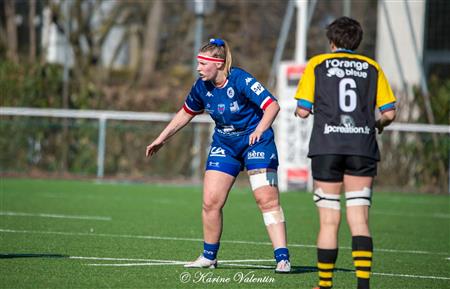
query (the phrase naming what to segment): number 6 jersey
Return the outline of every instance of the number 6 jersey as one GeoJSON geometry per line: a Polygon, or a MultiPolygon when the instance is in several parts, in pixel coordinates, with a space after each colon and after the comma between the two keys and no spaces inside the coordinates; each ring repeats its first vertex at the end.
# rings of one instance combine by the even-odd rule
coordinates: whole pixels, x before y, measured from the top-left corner
{"type": "Polygon", "coordinates": [[[370,58],[347,51],[338,50],[337,52],[315,56],[309,62],[299,83],[295,97],[298,101],[298,106],[311,112],[314,107],[314,122],[308,156],[332,154],[363,156],[379,160],[379,151],[376,140],[375,121],[375,107],[379,109],[381,113],[394,109],[396,99],[378,63],[370,58]]]}

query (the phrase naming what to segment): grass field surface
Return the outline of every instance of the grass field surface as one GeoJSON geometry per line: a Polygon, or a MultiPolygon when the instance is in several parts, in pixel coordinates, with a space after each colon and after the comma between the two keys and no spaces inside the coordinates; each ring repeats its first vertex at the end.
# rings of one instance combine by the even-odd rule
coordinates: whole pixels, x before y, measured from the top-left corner
{"type": "MultiPolygon", "coordinates": [[[[190,288],[290,288],[311,289],[317,282],[315,241],[318,228],[318,218],[311,194],[303,192],[291,192],[280,195],[287,222],[289,247],[294,271],[290,274],[275,274],[272,248],[266,233],[262,218],[249,189],[236,188],[232,190],[224,210],[224,228],[219,255],[219,267],[214,270],[184,269],[182,264],[199,256],[202,250],[201,187],[145,184],[101,184],[90,181],[34,180],[3,178],[0,187],[0,288],[190,288]]],[[[403,289],[450,288],[450,217],[448,196],[387,193],[375,192],[371,212],[371,225],[375,249],[371,286],[377,289],[403,289]]],[[[342,222],[339,254],[333,289],[349,289],[356,288],[350,248],[351,240],[347,224],[342,222]]]]}

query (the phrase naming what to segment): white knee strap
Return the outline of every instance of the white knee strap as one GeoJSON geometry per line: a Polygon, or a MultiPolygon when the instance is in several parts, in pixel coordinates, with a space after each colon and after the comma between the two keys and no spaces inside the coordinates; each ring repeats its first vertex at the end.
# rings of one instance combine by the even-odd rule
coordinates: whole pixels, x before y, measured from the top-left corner
{"type": "Polygon", "coordinates": [[[263,213],[264,222],[266,226],[267,226],[280,223],[285,222],[284,214],[282,209],[280,206],[279,210],[272,211],[263,213]]]}
{"type": "Polygon", "coordinates": [[[365,187],[360,191],[345,192],[346,200],[346,206],[370,206],[371,204],[371,189],[365,187]]]}
{"type": "Polygon", "coordinates": [[[250,175],[249,178],[251,186],[251,187],[253,191],[261,187],[266,186],[271,186],[276,187],[278,184],[277,172],[275,171],[266,171],[264,172],[250,175]]]}
{"type": "Polygon", "coordinates": [[[314,195],[313,199],[316,204],[317,207],[328,208],[338,210],[340,210],[340,195],[332,194],[328,194],[324,192],[321,188],[317,188],[314,193],[314,195]]]}

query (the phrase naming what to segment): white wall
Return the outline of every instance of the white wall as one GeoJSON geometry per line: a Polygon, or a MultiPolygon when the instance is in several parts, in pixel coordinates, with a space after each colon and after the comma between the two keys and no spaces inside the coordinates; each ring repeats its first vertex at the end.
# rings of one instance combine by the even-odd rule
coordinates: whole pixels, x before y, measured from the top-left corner
{"type": "MultiPolygon", "coordinates": [[[[381,66],[393,88],[398,89],[402,89],[402,85],[400,71],[398,67],[393,45],[389,33],[387,21],[387,16],[382,5],[386,5],[388,15],[390,19],[392,30],[396,43],[404,77],[408,86],[420,84],[420,68],[417,62],[413,44],[413,38],[409,25],[405,1],[379,0],[378,5],[377,38],[376,59],[381,66]]],[[[413,28],[414,30],[419,56],[422,60],[423,50],[424,29],[425,17],[426,0],[408,0],[409,10],[411,14],[413,28]]]]}

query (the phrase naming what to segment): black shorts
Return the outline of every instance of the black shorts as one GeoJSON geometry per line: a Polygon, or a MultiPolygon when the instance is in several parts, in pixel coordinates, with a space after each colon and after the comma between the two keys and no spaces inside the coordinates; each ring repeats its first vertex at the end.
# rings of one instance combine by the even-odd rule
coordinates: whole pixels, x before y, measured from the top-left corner
{"type": "Polygon", "coordinates": [[[342,182],[344,174],[346,175],[361,176],[369,176],[374,177],[377,173],[377,160],[368,157],[348,155],[319,155],[311,157],[312,173],[314,180],[329,182],[342,182]]]}

